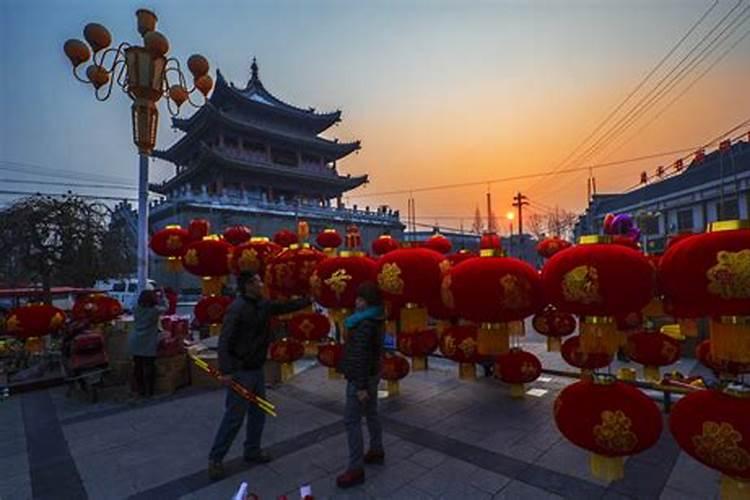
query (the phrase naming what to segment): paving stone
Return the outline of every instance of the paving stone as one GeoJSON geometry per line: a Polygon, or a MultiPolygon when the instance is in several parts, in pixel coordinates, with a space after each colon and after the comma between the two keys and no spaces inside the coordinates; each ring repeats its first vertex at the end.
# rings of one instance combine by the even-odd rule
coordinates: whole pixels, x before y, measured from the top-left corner
{"type": "Polygon", "coordinates": [[[577,447],[566,440],[560,440],[539,458],[536,462],[536,464],[546,468],[590,482],[599,484],[606,487],[609,483],[595,478],[591,475],[589,463],[589,454],[587,451],[577,447]]]}
{"type": "Polygon", "coordinates": [[[417,487],[416,481],[429,471],[428,469],[407,460],[403,460],[392,465],[386,467],[379,471],[375,479],[371,480],[369,475],[372,468],[367,468],[368,478],[364,486],[364,491],[376,498],[386,498],[399,489],[408,484],[417,487]]]}
{"type": "Polygon", "coordinates": [[[455,491],[456,488],[465,489],[471,487],[470,478],[478,469],[477,466],[468,463],[454,458],[448,458],[439,465],[413,482],[413,486],[427,492],[432,495],[439,497],[450,491],[455,491]]]}
{"type": "Polygon", "coordinates": [[[720,478],[720,473],[703,465],[688,455],[681,452],[666,482],[666,488],[684,492],[688,494],[706,498],[714,498],[719,490],[720,478]]]}
{"type": "MultiPolygon", "coordinates": [[[[564,497],[554,494],[539,488],[534,487],[520,481],[512,481],[504,488],[492,497],[495,500],[562,500],[564,497]]],[[[584,499],[576,499],[579,500],[586,500],[584,499]]]]}
{"type": "Polygon", "coordinates": [[[439,465],[449,457],[447,455],[428,449],[424,449],[415,453],[409,457],[409,460],[428,469],[431,469],[439,465]]]}
{"type": "Polygon", "coordinates": [[[511,479],[502,475],[489,471],[485,469],[479,468],[469,477],[469,483],[473,486],[487,493],[492,494],[498,493],[503,488],[511,481],[511,479]]]}

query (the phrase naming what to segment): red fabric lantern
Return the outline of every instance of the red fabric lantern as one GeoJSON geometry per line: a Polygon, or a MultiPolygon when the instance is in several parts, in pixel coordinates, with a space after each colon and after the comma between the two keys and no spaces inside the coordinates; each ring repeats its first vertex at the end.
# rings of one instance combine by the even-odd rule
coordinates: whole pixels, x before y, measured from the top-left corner
{"type": "Polygon", "coordinates": [[[494,232],[487,232],[483,233],[480,239],[480,250],[494,250],[498,251],[502,250],[502,245],[501,240],[498,234],[494,232]]]}
{"type": "Polygon", "coordinates": [[[427,330],[413,331],[411,332],[407,331],[399,332],[397,336],[397,347],[400,352],[408,356],[412,357],[412,371],[421,371],[427,369],[427,356],[436,350],[438,343],[438,337],[435,329],[425,329],[427,330]]]}
{"type": "Polygon", "coordinates": [[[602,379],[583,380],[568,386],[559,393],[554,406],[555,421],[560,432],[572,443],[591,452],[591,471],[595,477],[608,481],[620,479],[624,476],[623,457],[639,453],[656,444],[662,430],[662,415],[656,404],[639,390],[627,384],[607,378],[602,379]]]}
{"type": "Polygon", "coordinates": [[[167,258],[167,269],[171,272],[179,272],[182,268],[182,264],[181,259],[185,252],[190,241],[190,236],[188,231],[183,229],[178,225],[168,225],[163,229],[155,233],[151,238],[149,244],[153,252],[159,256],[167,258]]]}
{"type": "Polygon", "coordinates": [[[402,305],[399,315],[402,331],[415,331],[425,329],[427,321],[427,311],[424,307],[433,300],[438,300],[442,275],[442,266],[448,265],[441,254],[427,248],[406,248],[392,251],[382,256],[378,263],[378,270],[377,281],[387,300],[391,302],[391,306],[402,305]]]}
{"type": "Polygon", "coordinates": [[[688,394],[675,404],[670,415],[670,429],[680,447],[688,454],[705,465],[722,473],[721,498],[728,499],[748,498],[750,494],[750,390],[745,386],[731,386],[723,392],[715,390],[703,390],[688,394]]]}
{"type": "Polygon", "coordinates": [[[443,302],[455,309],[459,316],[480,325],[478,340],[478,352],[482,355],[492,355],[506,352],[509,348],[509,336],[515,327],[522,334],[522,320],[540,309],[542,302],[542,289],[538,274],[531,266],[517,259],[500,257],[480,257],[466,260],[455,267],[444,277],[441,289],[443,302]],[[514,321],[518,328],[509,324],[514,321]]]}
{"type": "Polygon", "coordinates": [[[409,363],[404,357],[389,353],[385,353],[382,360],[381,373],[382,378],[387,381],[389,395],[396,395],[400,393],[399,381],[407,376],[410,370],[409,363]]]}
{"type": "Polygon", "coordinates": [[[342,245],[343,239],[336,229],[332,228],[326,228],[317,235],[316,240],[317,245],[323,248],[325,253],[330,256],[335,255],[336,248],[342,245]]]}
{"type": "Polygon", "coordinates": [[[380,256],[384,255],[391,251],[396,250],[400,247],[400,243],[389,234],[383,234],[373,241],[371,246],[372,250],[375,255],[380,256]]]}
{"type": "Polygon", "coordinates": [[[731,379],[736,377],[741,374],[750,373],[750,363],[740,363],[717,359],[711,354],[711,340],[707,339],[697,345],[695,351],[695,357],[705,366],[712,370],[722,379],[731,379]]]}
{"type": "Polygon", "coordinates": [[[307,244],[298,245],[293,244],[271,258],[266,267],[265,281],[273,295],[280,297],[286,297],[305,296],[309,294],[311,288],[310,279],[313,274],[318,263],[324,259],[326,255],[307,244]]]}
{"type": "Polygon", "coordinates": [[[250,240],[252,233],[249,227],[242,225],[234,225],[226,228],[223,234],[224,239],[232,245],[235,246],[240,245],[247,242],[250,240]]]}
{"type": "Polygon", "coordinates": [[[197,321],[200,325],[208,325],[212,336],[219,335],[225,313],[233,301],[232,297],[214,295],[216,296],[204,297],[194,306],[194,314],[197,321]]]}
{"type": "Polygon", "coordinates": [[[477,254],[469,250],[462,249],[457,252],[452,254],[447,255],[447,259],[450,263],[453,268],[460,263],[471,258],[477,257],[477,254]]]}
{"type": "Polygon", "coordinates": [[[244,272],[254,272],[263,276],[266,264],[269,259],[281,251],[281,247],[266,237],[252,237],[250,241],[236,246],[232,251],[230,263],[231,271],[236,274],[240,274],[244,272]]]}
{"type": "Polygon", "coordinates": [[[562,338],[571,334],[575,331],[576,325],[576,321],[574,315],[557,310],[554,306],[548,305],[542,312],[535,315],[532,320],[532,327],[540,334],[547,337],[547,348],[548,352],[553,352],[560,351],[562,338]]]}
{"type": "Polygon", "coordinates": [[[634,361],[644,365],[644,376],[646,380],[655,381],[661,381],[661,376],[659,370],[659,366],[666,366],[674,363],[680,358],[681,352],[681,347],[679,342],[671,337],[657,332],[645,332],[641,331],[628,335],[627,341],[625,347],[626,354],[634,361]]]}
{"type": "Polygon", "coordinates": [[[651,300],[655,284],[654,269],[643,254],[627,247],[605,243],[610,240],[605,237],[584,237],[581,244],[557,253],[547,262],[542,271],[542,278],[545,290],[545,297],[560,310],[580,315],[581,348],[586,352],[602,352],[615,353],[624,342],[624,335],[617,330],[615,317],[626,315],[634,311],[641,311],[651,300]]]}
{"type": "Polygon", "coordinates": [[[199,241],[210,234],[210,222],[205,219],[194,219],[190,221],[188,228],[189,238],[189,242],[199,241]]]}
{"type": "Polygon", "coordinates": [[[288,247],[294,244],[298,243],[298,237],[296,233],[290,230],[286,229],[281,229],[274,235],[273,240],[274,242],[282,247],[288,247]]]}
{"type": "Polygon", "coordinates": [[[558,252],[570,247],[571,243],[558,237],[550,237],[539,242],[536,247],[537,252],[540,256],[548,259],[558,252]]]}
{"type": "Polygon", "coordinates": [[[640,246],[638,241],[629,236],[625,235],[612,235],[612,244],[624,246],[635,250],[640,251],[640,246]]]}
{"type": "Polygon", "coordinates": [[[328,342],[330,343],[323,344],[319,346],[318,351],[317,358],[320,364],[328,368],[328,375],[329,379],[333,379],[340,378],[340,374],[336,371],[340,365],[343,358],[343,345],[335,342],[328,342]]]}
{"type": "Polygon", "coordinates": [[[452,244],[450,240],[446,237],[440,233],[436,233],[427,239],[424,244],[424,247],[435,251],[442,254],[446,254],[450,252],[452,248],[452,244]]]}
{"type": "Polygon", "coordinates": [[[192,274],[202,277],[203,295],[220,295],[223,285],[223,277],[229,274],[229,263],[232,248],[229,243],[217,237],[208,236],[201,240],[193,242],[189,245],[183,258],[183,264],[186,270],[192,274]]]}
{"type": "Polygon", "coordinates": [[[570,365],[580,369],[585,377],[590,377],[593,371],[608,366],[613,360],[614,355],[606,352],[584,352],[580,346],[580,336],[575,336],[566,340],[562,345],[561,350],[561,354],[564,360],[570,365]]]}
{"type": "Polygon", "coordinates": [[[62,310],[56,307],[46,304],[29,304],[11,310],[6,320],[6,331],[12,336],[19,339],[27,339],[35,337],[41,337],[59,331],[64,325],[66,316],[62,310]]]}
{"type": "Polygon", "coordinates": [[[103,323],[112,321],[119,317],[123,312],[122,304],[116,299],[103,294],[93,294],[78,297],[72,309],[72,315],[75,320],[87,320],[93,323],[103,323]]]}
{"type": "Polygon", "coordinates": [[[477,344],[477,328],[473,325],[454,325],[446,328],[440,337],[439,342],[439,347],[441,352],[446,358],[459,363],[459,377],[463,379],[476,379],[475,363],[478,361],[477,344]]]}
{"type": "Polygon", "coordinates": [[[330,331],[331,325],[329,320],[325,315],[317,313],[302,313],[294,316],[289,322],[288,327],[289,331],[293,338],[302,342],[318,342],[327,337],[330,331]]]}
{"type": "Polygon", "coordinates": [[[291,338],[285,338],[271,343],[269,350],[270,358],[274,361],[281,363],[281,375],[282,381],[286,381],[290,379],[293,374],[293,365],[294,361],[298,360],[304,356],[304,345],[298,340],[291,338]]]}
{"type": "Polygon", "coordinates": [[[532,382],[538,378],[541,374],[542,366],[540,361],[534,354],[517,348],[512,348],[509,352],[501,354],[496,358],[495,371],[496,376],[506,383],[511,384],[511,397],[516,398],[520,398],[524,397],[524,384],[532,382]]]}
{"type": "Polygon", "coordinates": [[[704,316],[711,316],[711,345],[714,359],[750,364],[750,221],[723,221],[711,224],[709,232],[683,239],[665,252],[661,265],[661,284],[674,313],[678,317],[694,318],[704,316]]]}

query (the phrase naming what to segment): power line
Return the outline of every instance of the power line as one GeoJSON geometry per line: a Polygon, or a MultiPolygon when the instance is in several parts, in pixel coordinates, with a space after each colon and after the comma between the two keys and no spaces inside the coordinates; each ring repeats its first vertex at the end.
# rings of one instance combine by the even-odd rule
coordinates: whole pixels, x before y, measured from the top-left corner
{"type": "Polygon", "coordinates": [[[137,201],[137,198],[120,197],[97,195],[87,195],[74,193],[70,192],[66,193],[52,193],[36,191],[24,191],[4,190],[0,190],[0,195],[11,195],[34,196],[66,197],[73,197],[85,199],[120,201],[137,201]]]}
{"type": "Polygon", "coordinates": [[[125,186],[109,184],[98,184],[76,183],[72,183],[49,181],[34,180],[14,179],[0,179],[0,183],[32,184],[67,187],[88,188],[100,188],[118,190],[136,190],[136,186],[125,186]]]}
{"type": "Polygon", "coordinates": [[[55,175],[60,177],[78,180],[86,180],[127,184],[132,183],[132,180],[98,174],[94,174],[78,171],[61,169],[57,169],[36,164],[4,160],[0,160],[0,170],[5,170],[19,172],[30,175],[55,175]]]}

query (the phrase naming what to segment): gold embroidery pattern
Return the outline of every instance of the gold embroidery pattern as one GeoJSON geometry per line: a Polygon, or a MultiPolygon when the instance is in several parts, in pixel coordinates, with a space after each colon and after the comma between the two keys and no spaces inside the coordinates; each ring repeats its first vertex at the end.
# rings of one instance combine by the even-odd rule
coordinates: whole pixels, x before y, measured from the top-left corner
{"type": "Polygon", "coordinates": [[[49,326],[50,329],[55,330],[62,326],[64,322],[64,317],[61,313],[57,312],[53,316],[50,321],[49,326]]]}
{"type": "Polygon", "coordinates": [[[476,341],[472,338],[466,338],[459,344],[458,348],[463,352],[466,357],[474,356],[476,352],[476,341]]]}
{"type": "Polygon", "coordinates": [[[238,260],[238,264],[241,271],[255,271],[259,268],[258,256],[258,252],[253,249],[246,249],[242,251],[242,252],[238,260]]]}
{"type": "Polygon", "coordinates": [[[521,309],[530,305],[530,299],[529,294],[531,287],[529,282],[514,275],[506,274],[499,280],[503,290],[503,302],[506,307],[512,309],[521,309]]]}
{"type": "Polygon", "coordinates": [[[377,277],[380,288],[386,292],[395,295],[399,295],[403,294],[404,288],[404,282],[401,276],[401,271],[396,263],[385,263],[377,277]]]}
{"type": "Polygon", "coordinates": [[[446,275],[443,279],[441,285],[441,298],[444,305],[452,310],[455,306],[454,299],[452,292],[450,288],[451,287],[452,279],[450,275],[446,275]]]}
{"type": "Polygon", "coordinates": [[[325,284],[329,286],[336,296],[337,299],[340,300],[342,295],[346,290],[349,281],[352,280],[352,276],[347,273],[345,269],[342,268],[335,271],[329,278],[324,281],[325,284]]]}
{"type": "Polygon", "coordinates": [[[446,335],[443,339],[443,343],[441,349],[444,355],[449,357],[454,355],[456,351],[456,339],[451,335],[446,335]]]}
{"type": "Polygon", "coordinates": [[[632,421],[620,410],[614,411],[604,410],[601,415],[602,423],[594,427],[593,431],[596,444],[611,452],[618,453],[626,453],[632,450],[636,447],[638,440],[636,434],[631,431],[632,421]]]}
{"type": "Polygon", "coordinates": [[[750,468],[750,453],[737,444],[744,438],[732,425],[726,422],[721,423],[705,421],[702,428],[702,436],[693,436],[692,441],[697,455],[706,462],[720,469],[729,469],[735,471],[744,471],[750,468]]]}
{"type": "Polygon", "coordinates": [[[602,299],[599,292],[599,285],[598,272],[596,268],[591,266],[582,265],[575,268],[565,274],[563,278],[562,289],[565,299],[573,302],[577,302],[585,304],[600,303],[602,299]]]}
{"type": "Polygon", "coordinates": [[[182,248],[183,244],[182,239],[176,235],[172,235],[167,238],[166,245],[167,249],[172,250],[177,250],[182,248]]]}
{"type": "Polygon", "coordinates": [[[304,333],[306,337],[309,337],[310,333],[315,329],[315,325],[308,319],[304,319],[299,326],[300,331],[304,333]]]}
{"type": "Polygon", "coordinates": [[[708,287],[708,291],[725,299],[735,299],[750,298],[750,248],[737,252],[720,251],[717,255],[717,264],[709,269],[706,274],[709,281],[708,287]]]}
{"type": "Polygon", "coordinates": [[[197,251],[194,247],[186,252],[184,259],[185,264],[189,266],[196,266],[199,264],[199,260],[197,251]]]}
{"type": "Polygon", "coordinates": [[[7,321],[6,324],[6,329],[9,333],[11,332],[15,332],[20,330],[20,321],[16,315],[11,315],[7,321]]]}

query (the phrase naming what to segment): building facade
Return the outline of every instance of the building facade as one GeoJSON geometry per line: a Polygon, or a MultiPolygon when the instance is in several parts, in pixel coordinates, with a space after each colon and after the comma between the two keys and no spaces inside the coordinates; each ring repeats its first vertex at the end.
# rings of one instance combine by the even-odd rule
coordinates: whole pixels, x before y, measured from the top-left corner
{"type": "Polygon", "coordinates": [[[663,252],[669,235],[684,232],[703,232],[709,223],[720,220],[745,219],[750,218],[750,142],[740,141],[696,159],[680,173],[622,194],[608,194],[594,195],[586,211],[581,217],[576,227],[576,236],[600,233],[603,219],[607,213],[628,213],[634,216],[642,233],[641,246],[649,253],[663,252]]]}
{"type": "MultiPolygon", "coordinates": [[[[151,205],[149,220],[152,231],[173,223],[186,227],[192,218],[208,218],[214,230],[221,231],[228,225],[243,224],[251,227],[254,234],[270,236],[282,228],[294,229],[299,219],[308,222],[312,235],[325,228],[334,227],[344,234],[347,225],[357,224],[365,246],[386,230],[399,238],[403,229],[398,212],[386,206],[358,208],[345,206],[342,200],[343,194],[366,183],[368,176],[343,175],[338,172],[337,161],[360,149],[360,141],[345,143],[325,138],[319,135],[341,120],[341,112],[319,113],[312,108],[304,109],[287,104],[270,93],[261,82],[257,63],[253,59],[250,81],[242,88],[234,87],[217,71],[215,88],[207,104],[187,119],[173,118],[173,126],[185,134],[168,149],[155,151],[153,156],[175,164],[177,174],[160,185],[151,185],[151,190],[164,195],[164,199],[151,205]]],[[[151,276],[161,282],[168,282],[175,278],[166,274],[161,260],[153,260],[151,276]]]]}

